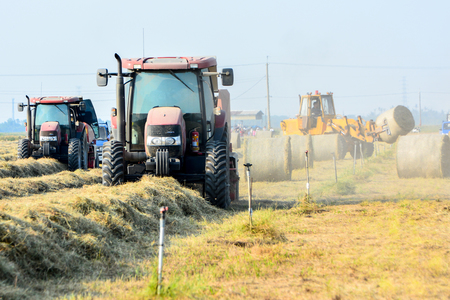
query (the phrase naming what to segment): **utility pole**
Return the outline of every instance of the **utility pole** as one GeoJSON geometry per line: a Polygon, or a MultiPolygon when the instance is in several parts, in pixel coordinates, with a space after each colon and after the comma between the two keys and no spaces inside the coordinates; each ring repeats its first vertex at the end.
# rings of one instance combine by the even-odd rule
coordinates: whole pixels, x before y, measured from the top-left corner
{"type": "Polygon", "coordinates": [[[421,93],[419,88],[419,126],[420,128],[422,124],[421,115],[421,93]]]}
{"type": "Polygon", "coordinates": [[[142,33],[143,35],[143,57],[145,57],[145,41],[144,28],[143,29],[142,33]]]}
{"type": "Polygon", "coordinates": [[[12,117],[13,123],[15,119],[14,116],[14,97],[12,100],[12,117]]]}
{"type": "Polygon", "coordinates": [[[266,69],[266,77],[267,95],[267,123],[268,127],[267,130],[269,130],[271,129],[270,114],[270,103],[269,86],[269,82],[268,65],[268,58],[267,56],[266,69]]]}

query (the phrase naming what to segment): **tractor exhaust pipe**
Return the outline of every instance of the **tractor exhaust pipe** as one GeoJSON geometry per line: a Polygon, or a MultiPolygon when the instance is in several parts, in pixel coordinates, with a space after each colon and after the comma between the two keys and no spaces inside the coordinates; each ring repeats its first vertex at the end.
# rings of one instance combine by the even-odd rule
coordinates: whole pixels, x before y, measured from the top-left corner
{"type": "Polygon", "coordinates": [[[124,86],[124,82],[122,70],[122,64],[120,56],[116,52],[115,57],[118,63],[118,68],[116,86],[116,95],[117,117],[117,136],[115,139],[125,144],[125,103],[124,86]]]}
{"type": "Polygon", "coordinates": [[[30,99],[28,95],[26,95],[27,101],[27,132],[28,140],[31,142],[33,142],[32,137],[32,130],[31,125],[32,127],[31,120],[31,112],[30,103],[30,99]]]}

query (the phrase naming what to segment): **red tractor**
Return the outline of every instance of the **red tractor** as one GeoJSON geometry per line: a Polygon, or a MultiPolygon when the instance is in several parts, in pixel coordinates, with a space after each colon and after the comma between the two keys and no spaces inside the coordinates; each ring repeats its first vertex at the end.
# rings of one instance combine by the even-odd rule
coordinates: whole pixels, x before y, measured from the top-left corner
{"type": "Polygon", "coordinates": [[[69,170],[93,168],[98,167],[98,158],[95,149],[95,140],[98,135],[98,125],[96,113],[91,100],[80,97],[51,97],[29,98],[27,95],[27,104],[22,103],[18,105],[18,109],[21,113],[24,107],[27,106],[27,121],[26,126],[27,134],[27,138],[19,140],[18,149],[18,159],[25,159],[31,157],[37,158],[44,157],[52,157],[64,163],[68,163],[69,170]]]}
{"type": "Polygon", "coordinates": [[[238,188],[237,155],[231,152],[230,137],[230,100],[228,90],[218,90],[218,77],[222,77],[222,85],[230,87],[233,83],[233,69],[227,69],[217,72],[215,57],[154,57],[131,59],[122,59],[116,54],[118,65],[118,73],[109,73],[107,69],[98,69],[97,85],[106,86],[110,76],[117,76],[116,88],[117,92],[116,107],[112,109],[112,140],[103,144],[103,159],[102,163],[103,185],[112,186],[126,181],[135,180],[146,174],[158,176],[171,176],[183,183],[201,184],[204,197],[214,205],[224,208],[229,206],[231,200],[238,199],[238,188]],[[128,69],[126,73],[122,73],[122,68],[128,69]]]}

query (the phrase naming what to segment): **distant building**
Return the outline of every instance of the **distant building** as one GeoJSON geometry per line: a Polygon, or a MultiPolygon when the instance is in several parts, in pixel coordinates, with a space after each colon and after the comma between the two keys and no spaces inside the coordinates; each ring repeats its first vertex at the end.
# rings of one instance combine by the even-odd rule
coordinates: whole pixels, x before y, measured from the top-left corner
{"type": "Polygon", "coordinates": [[[248,110],[246,111],[231,111],[231,120],[232,126],[240,125],[247,126],[254,126],[254,125],[262,127],[265,126],[263,118],[263,114],[264,115],[262,111],[254,110],[248,110]]]}

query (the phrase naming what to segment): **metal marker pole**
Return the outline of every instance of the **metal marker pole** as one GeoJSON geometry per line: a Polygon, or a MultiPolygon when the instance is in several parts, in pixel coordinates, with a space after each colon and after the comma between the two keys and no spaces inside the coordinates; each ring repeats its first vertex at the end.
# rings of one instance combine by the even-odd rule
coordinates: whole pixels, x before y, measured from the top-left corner
{"type": "Polygon", "coordinates": [[[336,159],[334,151],[332,154],[333,156],[334,167],[335,173],[335,181],[337,184],[338,179],[337,178],[337,174],[336,159]]]}
{"type": "Polygon", "coordinates": [[[361,166],[362,168],[364,163],[363,152],[362,147],[362,143],[360,141],[360,150],[361,162],[361,166]]]}
{"type": "Polygon", "coordinates": [[[306,170],[307,178],[306,189],[307,187],[307,200],[309,203],[310,197],[310,192],[309,175],[309,160],[308,151],[305,151],[306,170]]]}
{"type": "Polygon", "coordinates": [[[253,165],[249,163],[244,164],[244,165],[247,169],[246,171],[247,175],[248,187],[248,191],[249,209],[249,216],[250,228],[252,228],[252,192],[251,188],[252,182],[250,172],[250,167],[253,165]]]}
{"type": "Polygon", "coordinates": [[[355,175],[355,171],[356,159],[357,148],[357,144],[355,141],[354,146],[354,155],[353,170],[353,175],[355,175]]]}
{"type": "Polygon", "coordinates": [[[160,295],[162,278],[163,259],[164,249],[164,239],[165,219],[165,214],[168,210],[168,207],[161,207],[160,210],[161,217],[160,218],[160,233],[159,248],[158,269],[158,281],[157,294],[160,295]]]}

